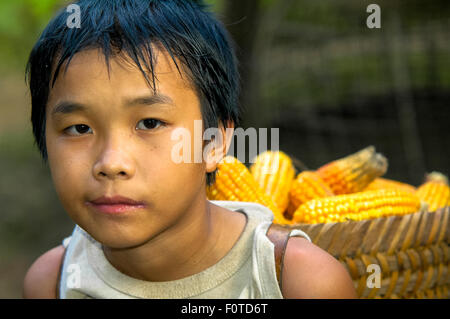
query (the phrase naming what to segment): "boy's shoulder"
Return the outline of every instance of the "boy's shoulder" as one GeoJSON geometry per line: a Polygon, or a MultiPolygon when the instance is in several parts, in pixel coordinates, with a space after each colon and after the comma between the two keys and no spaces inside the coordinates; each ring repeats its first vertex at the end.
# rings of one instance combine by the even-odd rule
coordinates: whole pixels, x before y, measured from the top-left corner
{"type": "Polygon", "coordinates": [[[322,299],[357,298],[356,292],[351,278],[348,272],[340,262],[330,254],[321,248],[304,238],[300,237],[291,237],[287,242],[283,265],[282,280],[282,291],[284,298],[296,298],[307,299],[318,298],[322,299]]]}
{"type": "Polygon", "coordinates": [[[53,299],[57,298],[57,285],[59,273],[65,250],[64,246],[60,245],[48,251],[35,260],[26,273],[23,284],[23,297],[27,299],[53,299]]]}

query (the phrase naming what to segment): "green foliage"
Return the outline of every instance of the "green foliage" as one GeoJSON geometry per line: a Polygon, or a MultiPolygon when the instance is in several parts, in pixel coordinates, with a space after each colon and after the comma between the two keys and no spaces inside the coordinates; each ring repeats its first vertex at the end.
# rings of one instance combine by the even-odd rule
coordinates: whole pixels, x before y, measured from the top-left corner
{"type": "Polygon", "coordinates": [[[24,0],[25,4],[29,7],[34,16],[38,18],[48,19],[50,14],[52,14],[54,9],[57,4],[61,3],[61,1],[59,0],[24,0]]]}
{"type": "Polygon", "coordinates": [[[54,0],[16,0],[12,1],[0,1],[0,71],[11,70],[24,67],[27,56],[37,38],[42,30],[58,9],[66,5],[70,1],[54,0]]]}
{"type": "Polygon", "coordinates": [[[215,12],[223,12],[224,4],[224,0],[205,0],[205,3],[211,6],[211,9],[215,12]]]}

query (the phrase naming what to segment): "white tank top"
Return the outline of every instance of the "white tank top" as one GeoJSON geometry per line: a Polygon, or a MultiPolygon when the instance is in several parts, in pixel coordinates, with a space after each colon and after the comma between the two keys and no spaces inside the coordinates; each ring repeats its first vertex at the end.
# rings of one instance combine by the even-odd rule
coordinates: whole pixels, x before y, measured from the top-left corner
{"type": "MultiPolygon", "coordinates": [[[[161,282],[153,282],[136,279],[126,275],[112,266],[106,258],[99,242],[95,240],[85,231],[77,225],[71,236],[64,239],[63,244],[66,250],[61,271],[61,278],[59,284],[60,299],[71,298],[166,298],[170,299],[181,298],[213,298],[220,299],[225,298],[238,299],[283,298],[277,281],[274,254],[274,245],[265,234],[274,218],[272,212],[264,206],[255,203],[228,201],[211,201],[212,203],[234,211],[239,210],[247,216],[247,223],[239,238],[227,254],[215,264],[199,273],[177,280],[161,282]]],[[[296,229],[291,231],[290,236],[302,236],[311,241],[307,234],[296,229]]]]}

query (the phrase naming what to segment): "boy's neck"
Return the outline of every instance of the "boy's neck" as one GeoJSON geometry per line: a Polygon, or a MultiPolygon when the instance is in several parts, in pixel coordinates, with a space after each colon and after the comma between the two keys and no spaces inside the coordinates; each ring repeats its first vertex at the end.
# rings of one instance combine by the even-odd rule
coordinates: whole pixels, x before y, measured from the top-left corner
{"type": "Polygon", "coordinates": [[[215,264],[229,252],[241,234],[245,226],[246,218],[242,213],[233,212],[205,201],[205,205],[196,209],[192,219],[169,228],[143,245],[135,248],[115,250],[103,246],[105,256],[114,267],[126,275],[137,279],[149,281],[170,281],[180,279],[200,272],[215,264]]]}

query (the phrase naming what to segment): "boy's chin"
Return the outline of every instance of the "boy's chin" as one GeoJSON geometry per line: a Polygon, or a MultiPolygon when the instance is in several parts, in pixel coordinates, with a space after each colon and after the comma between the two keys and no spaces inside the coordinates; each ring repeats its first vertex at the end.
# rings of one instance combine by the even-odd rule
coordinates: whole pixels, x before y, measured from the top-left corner
{"type": "Polygon", "coordinates": [[[153,236],[147,232],[135,230],[136,231],[131,231],[127,230],[126,232],[114,231],[110,231],[102,229],[98,229],[100,230],[95,230],[89,235],[104,246],[111,249],[115,249],[119,250],[137,248],[143,245],[149,241],[153,236]]]}

